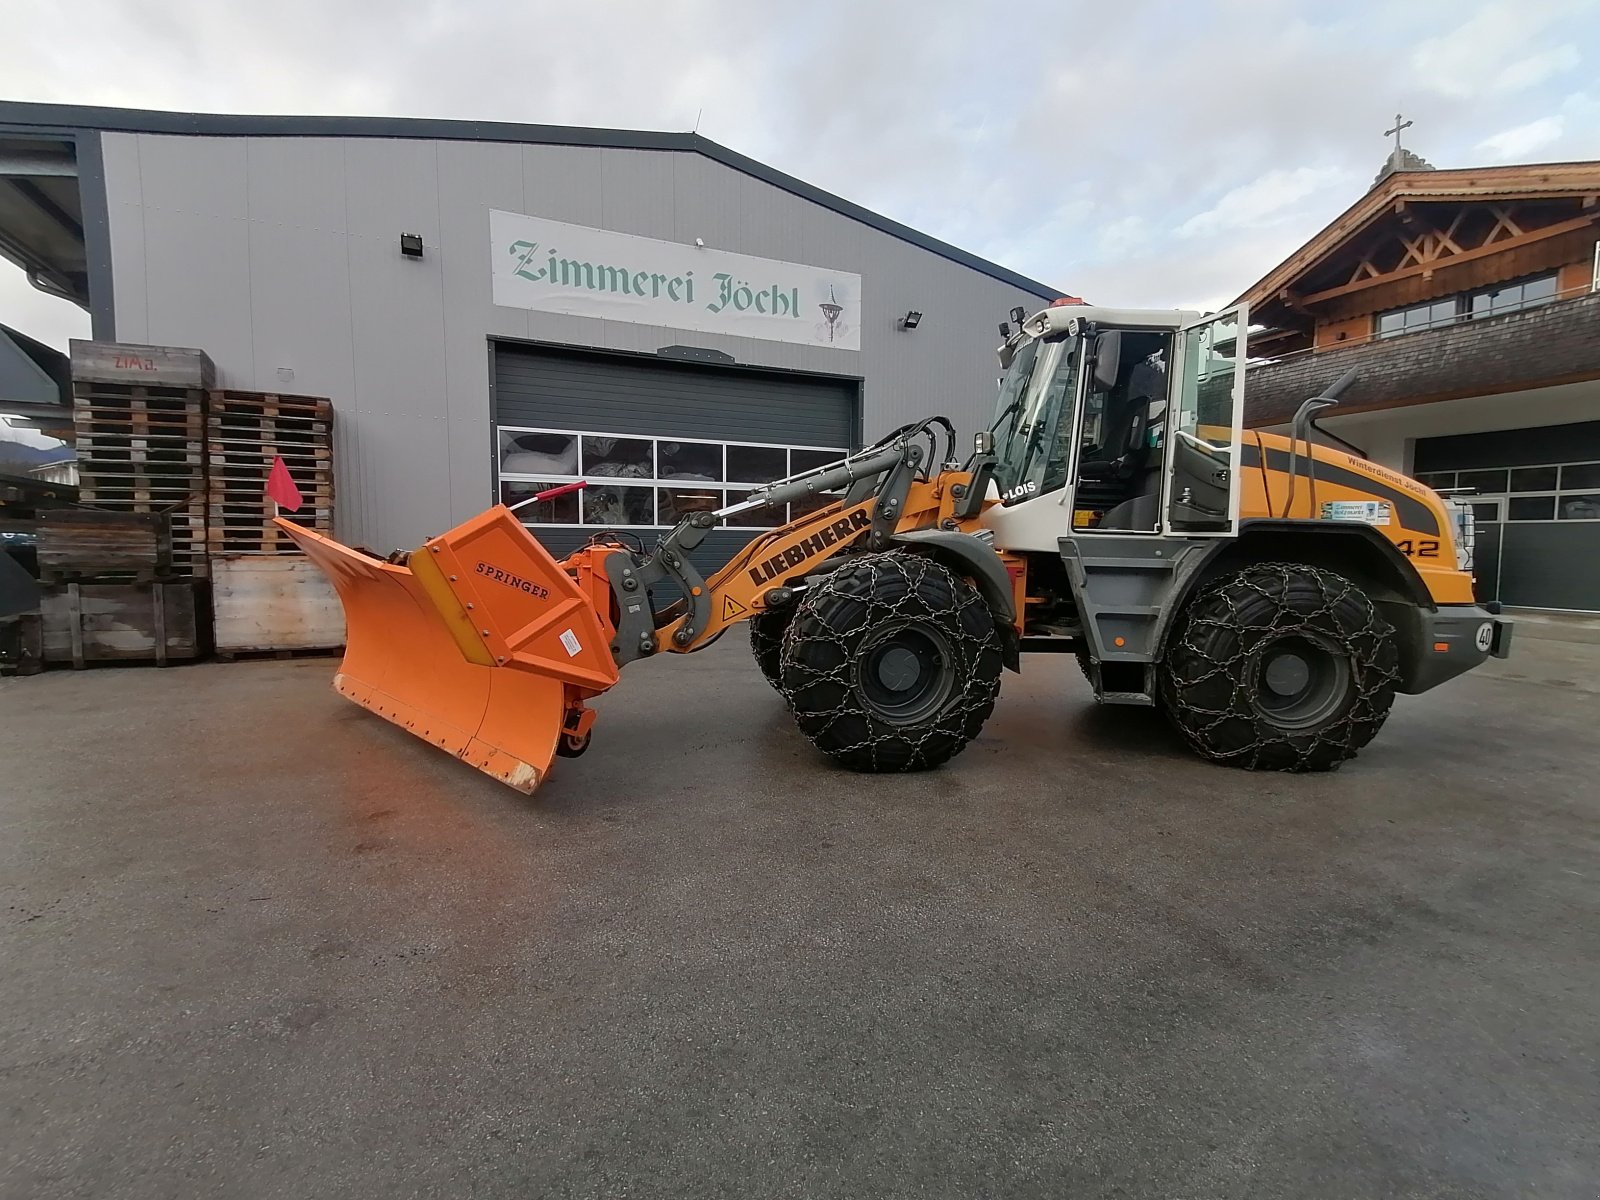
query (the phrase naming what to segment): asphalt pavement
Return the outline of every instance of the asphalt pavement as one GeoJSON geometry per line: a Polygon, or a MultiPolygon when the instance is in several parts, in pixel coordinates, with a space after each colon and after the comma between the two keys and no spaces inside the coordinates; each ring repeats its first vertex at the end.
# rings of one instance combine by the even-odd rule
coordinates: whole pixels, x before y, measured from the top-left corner
{"type": "Polygon", "coordinates": [[[1069,658],[1044,658],[1007,679],[985,735],[945,770],[874,778],[837,771],[802,739],[734,636],[698,657],[636,663],[601,707],[593,748],[528,799],[334,696],[328,658],[72,673],[0,682],[0,1197],[66,1197],[897,1197],[1594,1197],[1600,1175],[1600,646],[1527,641],[1514,658],[1399,705],[1377,742],[1337,774],[1252,775],[1193,760],[1154,713],[1097,708],[1069,658]]]}

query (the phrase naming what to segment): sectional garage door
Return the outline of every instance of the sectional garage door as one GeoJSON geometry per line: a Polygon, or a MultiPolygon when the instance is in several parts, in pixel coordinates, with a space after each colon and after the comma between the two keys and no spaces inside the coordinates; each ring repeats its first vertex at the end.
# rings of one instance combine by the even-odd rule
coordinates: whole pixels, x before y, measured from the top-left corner
{"type": "MultiPolygon", "coordinates": [[[[649,546],[688,511],[719,508],[742,499],[751,487],[840,457],[858,444],[860,384],[854,380],[685,362],[648,356],[606,354],[494,342],[492,347],[499,494],[509,504],[561,483],[584,479],[588,486],[580,492],[519,510],[519,514],[551,552],[566,555],[602,528],[612,528],[649,546]]],[[[712,572],[761,530],[789,519],[780,512],[743,517],[740,527],[715,529],[692,557],[702,572],[712,572]]]]}
{"type": "Polygon", "coordinates": [[[1479,600],[1497,599],[1506,605],[1586,611],[1600,610],[1600,421],[1557,426],[1425,439],[1416,442],[1414,471],[1418,479],[1437,489],[1458,489],[1471,502],[1476,519],[1475,586],[1479,600]]]}

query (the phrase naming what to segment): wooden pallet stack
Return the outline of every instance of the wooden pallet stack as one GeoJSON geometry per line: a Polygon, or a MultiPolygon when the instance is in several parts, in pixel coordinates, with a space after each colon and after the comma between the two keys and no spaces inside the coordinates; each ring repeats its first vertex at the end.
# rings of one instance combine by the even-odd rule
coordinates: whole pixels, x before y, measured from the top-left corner
{"type": "Polygon", "coordinates": [[[215,389],[209,393],[206,413],[209,551],[213,555],[265,555],[293,553],[293,542],[271,522],[275,508],[264,492],[275,457],[282,457],[305,502],[297,512],[283,514],[294,522],[331,534],[333,513],[332,406],[327,398],[215,389]]]}
{"type": "Polygon", "coordinates": [[[332,404],[326,398],[213,389],[206,402],[209,545],[213,578],[213,610],[216,652],[222,657],[269,652],[279,654],[336,648],[344,643],[342,608],[324,576],[272,521],[275,507],[264,491],[275,458],[282,458],[304,501],[300,510],[283,516],[324,533],[333,532],[332,404]]]}
{"type": "Polygon", "coordinates": [[[214,381],[214,367],[202,351],[75,341],[71,343],[74,405],[73,423],[79,466],[79,501],[98,508],[148,514],[171,514],[173,572],[180,577],[203,578],[207,575],[207,506],[205,464],[205,393],[214,381]]]}

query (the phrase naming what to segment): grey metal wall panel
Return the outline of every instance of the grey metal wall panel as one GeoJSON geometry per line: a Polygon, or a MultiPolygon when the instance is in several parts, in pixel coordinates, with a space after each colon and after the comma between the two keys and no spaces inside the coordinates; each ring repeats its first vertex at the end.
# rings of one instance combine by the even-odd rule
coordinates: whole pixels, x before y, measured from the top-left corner
{"type": "Polygon", "coordinates": [[[250,298],[250,257],[248,224],[246,220],[149,206],[143,213],[145,321],[147,339],[155,344],[192,346],[206,350],[218,366],[218,383],[224,386],[249,386],[256,379],[250,298]],[[190,340],[184,343],[174,335],[179,331],[190,340]]]}
{"type": "Polygon", "coordinates": [[[205,347],[230,387],[279,388],[278,367],[292,367],[295,391],[331,395],[336,409],[341,535],[376,545],[408,545],[478,510],[493,498],[487,339],[496,335],[648,353],[673,343],[723,350],[749,366],[864,376],[864,426],[868,438],[913,418],[942,410],[969,431],[986,419],[994,398],[996,324],[1011,306],[1038,307],[1039,297],[709,157],[688,151],[349,137],[236,137],[141,133],[104,135],[118,333],[125,339],[205,347]],[[487,214],[493,206],[655,237],[858,272],[864,277],[863,349],[859,353],[494,307],[489,282],[487,214]],[[428,248],[421,263],[398,256],[399,233],[421,233],[428,248]],[[925,313],[922,329],[906,334],[894,322],[910,307],[925,313]]]}
{"type": "Polygon", "coordinates": [[[146,244],[138,135],[106,133],[101,136],[102,159],[107,189],[107,212],[112,255],[113,321],[119,340],[148,344],[145,255],[146,244]]]}
{"type": "Polygon", "coordinates": [[[448,477],[451,513],[469,513],[485,504],[483,478],[491,447],[490,380],[485,336],[529,337],[528,312],[489,305],[485,293],[490,251],[478,214],[489,207],[520,212],[525,201],[522,147],[502,144],[447,142],[437,144],[440,226],[439,245],[433,248],[442,263],[445,386],[448,477]]]}
{"type": "Polygon", "coordinates": [[[674,198],[675,155],[605,149],[591,152],[600,160],[602,201],[599,225],[605,228],[622,228],[643,236],[667,240],[678,240],[674,198]]]}

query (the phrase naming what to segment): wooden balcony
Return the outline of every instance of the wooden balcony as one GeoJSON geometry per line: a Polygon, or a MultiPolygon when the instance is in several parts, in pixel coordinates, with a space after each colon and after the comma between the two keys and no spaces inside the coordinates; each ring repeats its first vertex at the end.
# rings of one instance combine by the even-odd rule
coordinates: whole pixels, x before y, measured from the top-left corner
{"type": "Polygon", "coordinates": [[[1600,379],[1600,291],[1516,312],[1477,319],[1465,318],[1446,325],[1385,338],[1343,344],[1317,351],[1301,351],[1252,366],[1246,380],[1246,425],[1254,427],[1288,423],[1299,405],[1353,367],[1360,375],[1342,397],[1339,413],[1371,411],[1600,379]]]}

